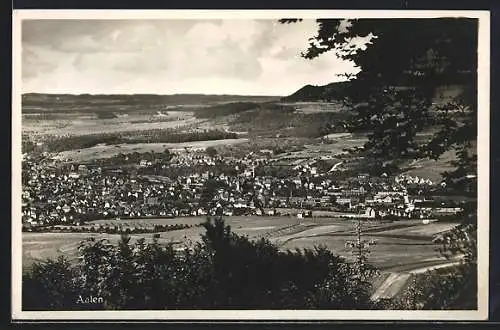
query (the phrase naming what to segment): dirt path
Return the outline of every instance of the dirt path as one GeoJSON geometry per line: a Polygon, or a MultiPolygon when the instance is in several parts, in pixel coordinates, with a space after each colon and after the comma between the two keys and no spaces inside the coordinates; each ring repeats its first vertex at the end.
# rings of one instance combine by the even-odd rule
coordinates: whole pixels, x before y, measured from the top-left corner
{"type": "Polygon", "coordinates": [[[388,277],[382,282],[372,295],[371,297],[373,300],[382,299],[387,299],[392,298],[399,294],[406,285],[413,275],[418,274],[424,273],[431,270],[449,267],[459,264],[459,261],[449,262],[444,263],[442,262],[435,265],[436,261],[429,261],[430,265],[424,266],[420,265],[420,267],[407,270],[408,271],[394,272],[390,272],[388,277]]]}
{"type": "Polygon", "coordinates": [[[372,300],[385,299],[394,297],[398,293],[400,292],[410,278],[411,275],[408,273],[390,273],[388,277],[385,280],[375,291],[371,296],[372,300]]]}
{"type": "Polygon", "coordinates": [[[342,161],[340,162],[339,162],[333,165],[333,166],[329,171],[329,172],[336,171],[338,166],[342,165],[344,162],[342,161]]]}

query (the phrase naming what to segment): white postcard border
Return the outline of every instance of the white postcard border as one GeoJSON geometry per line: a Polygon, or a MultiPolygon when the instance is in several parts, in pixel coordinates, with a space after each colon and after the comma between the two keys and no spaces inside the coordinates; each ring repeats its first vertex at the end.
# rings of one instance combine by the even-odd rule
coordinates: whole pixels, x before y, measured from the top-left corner
{"type": "Polygon", "coordinates": [[[12,320],[192,320],[288,320],[292,321],[325,320],[486,320],[488,315],[489,247],[489,155],[490,67],[490,15],[488,11],[446,10],[386,10],[382,11],[368,10],[13,10],[13,37],[12,144],[12,266],[12,320]],[[21,196],[21,87],[22,83],[21,68],[21,20],[26,19],[198,19],[275,19],[288,17],[295,18],[314,19],[323,17],[342,18],[425,18],[448,17],[467,17],[479,19],[478,74],[478,311],[421,311],[299,310],[268,310],[232,311],[219,310],[111,311],[21,311],[22,251],[21,196]]]}

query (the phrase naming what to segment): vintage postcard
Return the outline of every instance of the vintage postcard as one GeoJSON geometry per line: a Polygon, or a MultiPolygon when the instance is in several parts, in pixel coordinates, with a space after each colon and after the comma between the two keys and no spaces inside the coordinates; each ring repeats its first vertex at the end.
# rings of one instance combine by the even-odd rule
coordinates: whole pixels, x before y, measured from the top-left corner
{"type": "Polygon", "coordinates": [[[18,10],[13,13],[13,52],[12,303],[14,320],[304,320],[485,320],[488,314],[489,179],[489,12],[482,11],[180,10],[131,11],[127,10],[18,10]]]}

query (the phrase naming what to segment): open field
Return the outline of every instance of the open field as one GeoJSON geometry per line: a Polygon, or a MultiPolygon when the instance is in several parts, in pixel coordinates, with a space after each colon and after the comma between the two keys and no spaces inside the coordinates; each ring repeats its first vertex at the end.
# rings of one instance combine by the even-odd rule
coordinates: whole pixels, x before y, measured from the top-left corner
{"type": "Polygon", "coordinates": [[[91,159],[109,158],[117,155],[121,153],[124,154],[137,152],[141,153],[150,152],[160,153],[167,149],[174,151],[181,151],[187,148],[200,149],[204,149],[208,147],[224,146],[234,144],[244,143],[249,140],[245,138],[240,138],[236,139],[213,140],[203,141],[199,141],[176,143],[140,143],[130,144],[108,145],[99,145],[89,148],[64,151],[57,153],[54,157],[58,159],[63,159],[75,161],[85,161],[91,159]]]}
{"type": "Polygon", "coordinates": [[[437,222],[433,223],[423,226],[417,226],[410,228],[400,228],[384,231],[384,234],[389,235],[402,235],[415,236],[430,237],[450,230],[457,225],[454,223],[443,223],[437,222]]]}
{"type": "Polygon", "coordinates": [[[341,111],[344,107],[340,102],[299,102],[289,103],[283,102],[279,105],[292,106],[295,108],[297,112],[309,114],[313,113],[332,112],[337,112],[341,111]]]}
{"type": "MultiPolygon", "coordinates": [[[[450,261],[440,257],[437,251],[438,245],[432,242],[434,236],[452,228],[456,224],[436,222],[425,224],[417,220],[405,220],[394,222],[363,221],[363,239],[375,241],[368,258],[369,262],[378,267],[382,271],[374,280],[372,298],[392,298],[407,287],[415,274],[433,268],[446,267],[450,265],[450,261]]],[[[254,239],[266,238],[283,250],[290,250],[310,248],[320,245],[325,246],[336,254],[346,257],[350,261],[354,260],[351,250],[345,247],[346,241],[356,239],[354,232],[354,221],[332,218],[298,219],[294,217],[280,216],[271,217],[266,216],[258,217],[235,216],[225,218],[226,224],[230,225],[233,232],[254,239]]],[[[23,247],[23,269],[27,270],[33,262],[63,255],[73,262],[77,261],[79,243],[89,237],[104,238],[115,244],[120,238],[120,234],[74,233],[24,233],[22,235],[23,247]]],[[[201,241],[204,228],[196,225],[204,221],[204,217],[181,217],[170,219],[133,219],[92,221],[93,225],[114,226],[119,224],[132,227],[145,227],[160,224],[164,225],[187,224],[194,227],[159,233],[159,244],[173,244],[175,248],[181,249],[201,241]]],[[[132,242],[142,237],[150,241],[154,234],[131,234],[132,242]]]]}
{"type": "Polygon", "coordinates": [[[246,138],[186,142],[178,143],[142,143],[110,145],[98,145],[93,147],[87,148],[64,151],[58,153],[54,156],[59,159],[71,159],[74,161],[83,161],[91,159],[108,158],[119,154],[120,153],[124,154],[137,152],[141,153],[146,152],[162,152],[166,149],[183,151],[185,148],[204,149],[208,147],[214,147],[221,148],[221,154],[244,154],[264,148],[302,146],[303,150],[293,151],[288,154],[279,155],[279,159],[306,159],[326,157],[332,157],[343,152],[344,148],[360,147],[366,140],[362,137],[340,134],[333,139],[335,139],[334,143],[322,144],[313,144],[311,140],[299,139],[295,142],[290,142],[290,138],[268,139],[264,139],[260,142],[246,138]]]}
{"type": "MultiPolygon", "coordinates": [[[[76,261],[78,256],[78,247],[79,243],[87,238],[94,237],[100,239],[107,239],[112,243],[117,243],[120,238],[120,234],[86,233],[23,233],[23,266],[29,266],[32,262],[49,258],[55,258],[60,255],[67,257],[70,261],[76,261]]],[[[131,236],[132,240],[136,240],[143,237],[147,239],[153,238],[151,234],[135,234],[131,236]]],[[[163,239],[159,242],[166,243],[170,242],[166,239],[163,239]]]]}
{"type": "Polygon", "coordinates": [[[442,179],[442,174],[446,171],[452,171],[455,167],[449,163],[457,158],[454,151],[447,151],[436,160],[426,159],[421,159],[414,161],[410,164],[411,168],[402,174],[413,176],[417,176],[423,178],[429,179],[434,182],[440,182],[442,179]]]}
{"type": "Polygon", "coordinates": [[[341,138],[350,137],[352,136],[352,133],[333,133],[323,136],[323,138],[324,138],[332,140],[336,140],[341,138]]]}
{"type": "Polygon", "coordinates": [[[314,138],[336,131],[344,131],[344,128],[337,125],[340,121],[344,120],[347,116],[345,112],[335,111],[307,111],[309,112],[298,111],[294,105],[272,104],[261,105],[259,108],[244,111],[232,116],[229,126],[232,131],[247,131],[249,135],[257,137],[291,137],[314,138]]]}
{"type": "MultiPolygon", "coordinates": [[[[389,270],[393,267],[405,265],[411,265],[431,258],[437,254],[435,244],[409,239],[403,239],[373,235],[365,235],[363,239],[370,240],[374,239],[375,243],[369,256],[369,260],[382,270],[389,270]]],[[[281,249],[311,248],[317,245],[322,245],[340,255],[352,260],[351,250],[345,247],[345,242],[349,240],[354,240],[357,238],[353,235],[342,235],[330,236],[325,234],[306,237],[299,237],[291,239],[281,245],[281,249]]]]}
{"type": "Polygon", "coordinates": [[[191,112],[185,112],[177,111],[167,112],[163,111],[161,116],[153,114],[139,114],[123,115],[116,118],[105,119],[99,118],[93,114],[86,115],[76,114],[53,114],[54,118],[48,119],[42,118],[32,115],[24,115],[22,121],[22,129],[24,133],[39,135],[83,135],[101,133],[112,133],[143,130],[180,128],[186,126],[200,123],[203,120],[195,119],[191,112]]]}
{"type": "MultiPolygon", "coordinates": [[[[345,246],[346,240],[354,239],[353,222],[345,220],[331,218],[327,219],[298,219],[294,217],[255,217],[235,216],[225,218],[226,223],[230,225],[233,231],[253,239],[266,237],[282,249],[311,248],[318,245],[324,245],[336,253],[351,259],[351,253],[345,246]]],[[[389,271],[398,268],[410,269],[414,266],[420,268],[430,264],[443,262],[436,251],[437,245],[432,242],[433,237],[444,230],[451,229],[455,224],[438,222],[425,225],[416,220],[408,220],[399,224],[398,222],[388,223],[366,222],[363,226],[366,230],[365,239],[373,239],[376,243],[370,255],[370,261],[383,270],[389,271]],[[401,228],[394,229],[395,225],[401,228]]],[[[113,242],[117,241],[121,235],[115,234],[73,233],[23,233],[23,265],[28,266],[36,259],[53,258],[61,254],[73,259],[77,252],[78,243],[87,237],[99,237],[106,238],[113,242]]],[[[196,225],[204,221],[204,217],[181,217],[172,219],[141,219],[103,220],[93,221],[95,225],[113,226],[120,223],[127,226],[135,226],[140,227],[149,224],[183,224],[196,225]]],[[[197,242],[201,239],[200,234],[205,230],[201,227],[193,227],[185,229],[160,233],[159,243],[173,243],[177,246],[181,246],[188,242],[197,242]]],[[[151,239],[153,234],[133,234],[132,239],[143,237],[151,239]]]]}
{"type": "MultiPolygon", "coordinates": [[[[105,238],[112,242],[118,242],[120,235],[116,234],[74,233],[23,233],[23,266],[28,266],[36,260],[50,258],[54,258],[61,254],[72,260],[76,260],[77,250],[79,242],[89,237],[94,237],[105,238]]],[[[287,217],[264,217],[260,218],[238,217],[228,217],[226,221],[232,227],[233,231],[251,238],[257,238],[274,229],[296,223],[296,219],[287,217]]],[[[113,226],[116,224],[120,224],[132,226],[142,224],[149,222],[153,224],[181,224],[196,225],[204,221],[204,217],[181,217],[183,218],[165,219],[136,219],[114,220],[99,220],[91,222],[96,225],[113,226]]],[[[185,229],[160,233],[159,242],[163,244],[171,243],[182,246],[184,243],[200,241],[204,229],[201,227],[193,227],[185,229]]],[[[147,239],[152,239],[153,234],[134,234],[130,236],[134,240],[143,237],[147,239]]]]}
{"type": "Polygon", "coordinates": [[[319,158],[328,156],[332,157],[337,156],[343,153],[344,149],[348,148],[361,147],[365,143],[366,139],[359,137],[353,138],[349,138],[345,136],[339,136],[333,143],[321,144],[308,144],[304,145],[304,149],[299,151],[294,152],[290,155],[284,158],[303,158],[307,159],[314,158],[319,158]]]}
{"type": "MultiPolygon", "coordinates": [[[[54,96],[30,95],[24,108],[30,108],[23,115],[22,131],[28,136],[46,137],[51,136],[75,136],[169,129],[174,129],[183,133],[217,129],[228,132],[236,132],[255,139],[247,148],[254,152],[254,144],[261,144],[263,148],[272,148],[287,149],[291,147],[290,140],[298,140],[292,145],[305,149],[301,152],[292,154],[291,157],[317,157],[340,153],[343,149],[362,145],[366,139],[362,136],[347,135],[346,133],[333,134],[329,136],[329,143],[321,144],[315,138],[322,135],[318,132],[327,123],[336,122],[339,118],[338,105],[333,103],[300,103],[287,105],[271,104],[259,105],[255,108],[235,113],[223,113],[207,118],[196,118],[196,113],[203,113],[204,108],[169,109],[155,102],[160,101],[153,97],[157,111],[149,109],[150,103],[145,104],[146,110],[136,108],[138,100],[147,101],[140,96],[122,99],[106,96],[90,101],[83,96],[79,97],[54,96]],[[101,117],[107,113],[117,118],[101,117]],[[282,141],[264,141],[269,139],[282,141]],[[125,108],[120,110],[122,103],[125,108]]],[[[72,159],[76,161],[110,157],[119,153],[161,151],[167,148],[182,149],[186,147],[201,148],[213,146],[228,150],[231,155],[238,151],[230,151],[230,146],[249,141],[243,139],[171,144],[156,143],[153,139],[151,144],[115,145],[100,145],[89,148],[72,150],[59,153],[57,158],[72,159]]]]}

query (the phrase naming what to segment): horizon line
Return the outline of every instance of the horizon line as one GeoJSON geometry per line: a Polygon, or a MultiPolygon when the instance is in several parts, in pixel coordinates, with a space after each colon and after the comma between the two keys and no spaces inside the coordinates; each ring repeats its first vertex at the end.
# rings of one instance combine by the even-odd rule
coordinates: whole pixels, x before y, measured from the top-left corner
{"type": "Polygon", "coordinates": [[[71,93],[49,92],[24,92],[20,95],[34,94],[45,95],[60,95],[83,96],[107,96],[124,95],[128,95],[132,96],[137,95],[160,96],[165,96],[188,95],[192,95],[215,96],[237,96],[258,97],[283,97],[287,95],[266,95],[244,94],[228,94],[224,93],[220,94],[210,93],[180,93],[168,94],[146,93],[71,93]]]}

